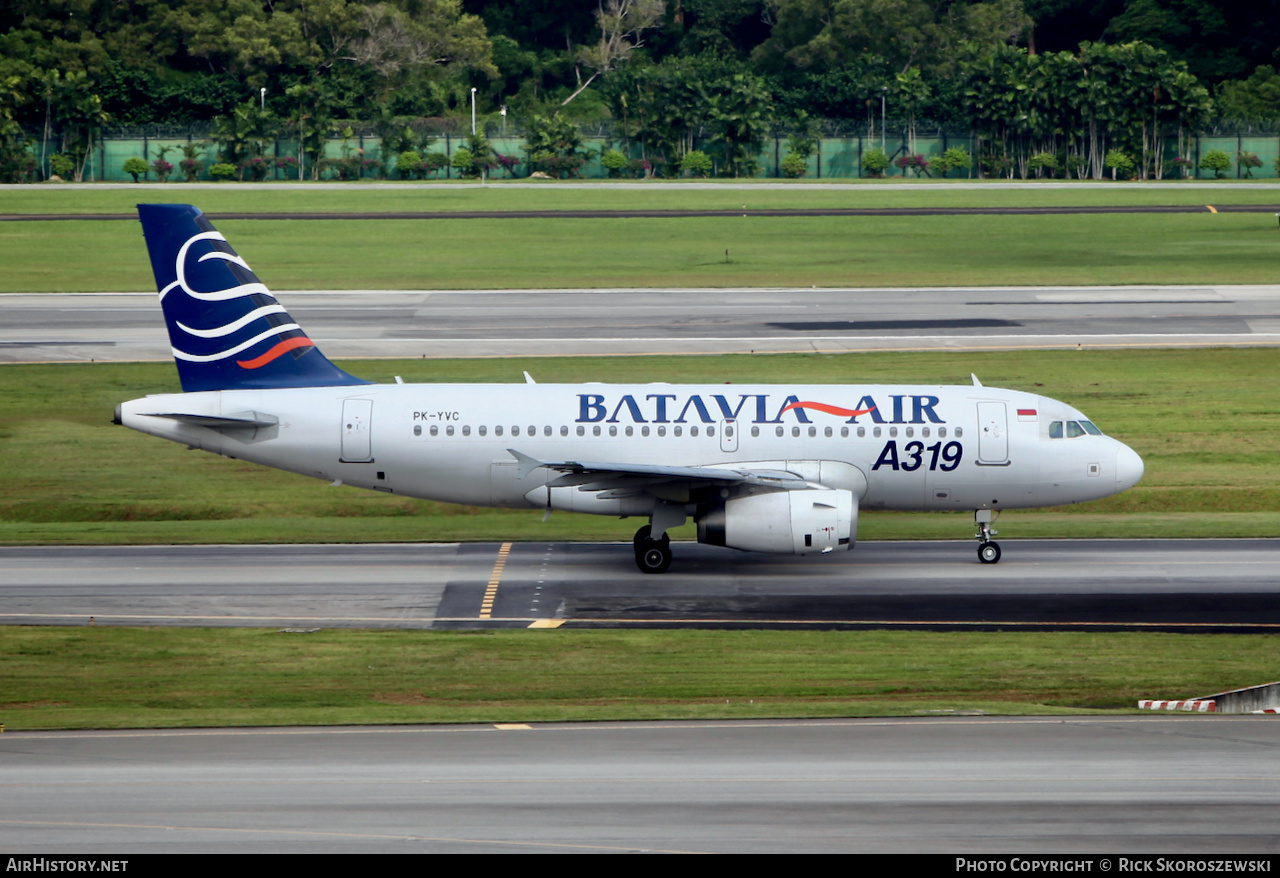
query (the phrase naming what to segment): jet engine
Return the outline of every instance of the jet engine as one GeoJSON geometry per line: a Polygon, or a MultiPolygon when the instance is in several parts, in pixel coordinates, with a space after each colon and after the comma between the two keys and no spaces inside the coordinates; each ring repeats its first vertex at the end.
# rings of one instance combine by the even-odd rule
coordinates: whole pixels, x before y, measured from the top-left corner
{"type": "Polygon", "coordinates": [[[855,494],[846,490],[815,488],[811,489],[743,494],[706,507],[697,518],[699,542],[750,551],[792,554],[809,554],[852,549],[856,536],[858,504],[855,494]]]}

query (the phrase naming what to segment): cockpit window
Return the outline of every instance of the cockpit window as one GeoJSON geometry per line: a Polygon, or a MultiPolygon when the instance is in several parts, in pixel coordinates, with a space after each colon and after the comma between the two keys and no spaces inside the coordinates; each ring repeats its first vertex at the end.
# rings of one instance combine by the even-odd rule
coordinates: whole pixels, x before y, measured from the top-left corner
{"type": "Polygon", "coordinates": [[[1074,421],[1071,421],[1066,423],[1068,438],[1076,438],[1085,435],[1085,430],[1080,424],[1074,421]]]}
{"type": "Polygon", "coordinates": [[[1052,421],[1049,426],[1049,437],[1053,439],[1063,438],[1063,421],[1052,421]]]}
{"type": "Polygon", "coordinates": [[[1092,435],[1103,435],[1101,430],[1098,428],[1091,422],[1087,420],[1081,420],[1080,423],[1087,432],[1092,435]]]}

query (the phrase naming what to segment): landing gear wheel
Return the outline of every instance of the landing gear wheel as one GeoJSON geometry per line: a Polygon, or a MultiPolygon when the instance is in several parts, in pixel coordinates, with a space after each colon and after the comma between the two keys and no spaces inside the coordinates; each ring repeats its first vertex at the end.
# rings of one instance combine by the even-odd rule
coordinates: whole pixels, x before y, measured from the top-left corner
{"type": "Polygon", "coordinates": [[[997,542],[989,541],[985,541],[980,544],[978,548],[978,557],[981,562],[985,564],[993,564],[998,562],[1001,557],[1001,550],[997,542]]]}
{"type": "Polygon", "coordinates": [[[673,557],[668,540],[648,540],[637,550],[636,557],[637,565],[642,572],[648,574],[659,574],[664,572],[670,567],[673,557]]]}
{"type": "Polygon", "coordinates": [[[669,536],[665,534],[658,540],[650,539],[651,528],[648,524],[638,530],[633,541],[637,566],[645,574],[659,574],[665,572],[669,567],[672,561],[672,555],[669,536]]]}

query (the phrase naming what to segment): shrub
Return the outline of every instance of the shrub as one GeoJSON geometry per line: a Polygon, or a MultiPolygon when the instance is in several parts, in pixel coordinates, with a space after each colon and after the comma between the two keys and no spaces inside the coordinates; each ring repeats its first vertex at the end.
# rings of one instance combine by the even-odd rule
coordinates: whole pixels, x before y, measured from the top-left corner
{"type": "Polygon", "coordinates": [[[221,162],[215,164],[210,167],[209,172],[210,176],[217,180],[223,181],[232,179],[238,175],[238,170],[235,165],[229,163],[221,162]]]}
{"type": "Polygon", "coordinates": [[[75,164],[74,160],[67,156],[60,154],[54,154],[49,157],[49,163],[53,173],[64,179],[71,177],[74,173],[75,169],[75,164]]]}
{"type": "Polygon", "coordinates": [[[458,171],[461,176],[477,176],[479,172],[473,155],[472,151],[464,147],[460,147],[454,151],[451,164],[454,169],[458,171]]]}
{"type": "Polygon", "coordinates": [[[587,157],[579,153],[568,155],[556,155],[548,153],[541,153],[533,155],[532,162],[534,170],[539,170],[553,177],[560,178],[567,176],[572,177],[577,177],[587,157]]]}
{"type": "Polygon", "coordinates": [[[478,132],[467,137],[467,143],[465,150],[470,153],[470,172],[462,172],[468,176],[486,178],[489,174],[491,169],[499,164],[491,146],[483,133],[478,132]]]}
{"type": "Polygon", "coordinates": [[[1007,156],[1001,155],[989,155],[982,158],[980,162],[983,170],[993,177],[1012,176],[1013,160],[1007,156]]]}
{"type": "Polygon", "coordinates": [[[514,169],[520,163],[520,159],[514,155],[505,155],[494,152],[494,159],[499,167],[506,171],[508,177],[515,177],[514,169]]]}
{"type": "Polygon", "coordinates": [[[149,167],[147,163],[144,159],[137,157],[131,157],[123,162],[123,171],[132,176],[134,183],[140,182],[140,176],[145,175],[148,171],[149,167]]]}
{"type": "Polygon", "coordinates": [[[422,157],[416,150],[409,150],[398,154],[395,167],[401,179],[415,179],[420,176],[422,169],[422,157]]]}
{"type": "Polygon", "coordinates": [[[713,171],[713,165],[711,159],[705,152],[698,150],[691,150],[681,159],[680,166],[681,170],[697,177],[706,177],[713,171]]]}
{"type": "Polygon", "coordinates": [[[1210,150],[1203,156],[1199,167],[1204,170],[1210,170],[1214,172],[1215,178],[1223,178],[1226,172],[1230,167],[1230,157],[1224,152],[1220,150],[1210,150]]]}
{"type": "Polygon", "coordinates": [[[1048,176],[1052,178],[1059,165],[1057,158],[1053,154],[1046,152],[1042,152],[1033,156],[1028,162],[1028,168],[1035,173],[1037,177],[1043,176],[1044,172],[1049,171],[1048,176]]]}
{"type": "Polygon", "coordinates": [[[1134,160],[1121,150],[1114,149],[1109,151],[1104,158],[1104,166],[1112,169],[1113,180],[1118,179],[1118,174],[1122,174],[1127,178],[1133,171],[1135,167],[1134,160]]]}
{"type": "Polygon", "coordinates": [[[780,164],[780,169],[785,177],[794,179],[802,177],[807,171],[807,163],[805,157],[796,152],[792,151],[787,154],[780,164]]]}
{"type": "Polygon", "coordinates": [[[161,157],[152,162],[151,167],[160,182],[165,183],[175,167],[169,162],[161,157]]]}
{"type": "Polygon", "coordinates": [[[340,158],[324,158],[319,160],[318,165],[322,174],[330,174],[338,180],[345,181],[361,179],[365,171],[379,168],[380,164],[377,160],[365,158],[362,150],[356,154],[344,156],[340,158]]]}
{"type": "Polygon", "coordinates": [[[197,182],[204,165],[197,159],[206,144],[193,142],[185,144],[180,147],[184,157],[179,163],[179,167],[182,171],[186,182],[197,182]]]}
{"type": "Polygon", "coordinates": [[[972,161],[969,153],[963,147],[951,147],[946,150],[943,155],[934,159],[931,167],[938,171],[940,176],[945,177],[953,170],[966,170],[971,167],[972,161]]]}
{"type": "Polygon", "coordinates": [[[0,182],[15,183],[31,182],[38,167],[38,163],[34,155],[27,150],[25,144],[11,141],[7,144],[0,143],[0,182]]]}
{"type": "Polygon", "coordinates": [[[883,177],[890,166],[890,159],[884,151],[877,147],[863,154],[862,164],[863,172],[872,177],[883,177]]]}
{"type": "Polygon", "coordinates": [[[907,169],[911,169],[917,177],[927,170],[929,163],[925,156],[917,154],[917,155],[907,155],[901,156],[894,161],[894,164],[903,171],[904,177],[907,169]]]}
{"type": "Polygon", "coordinates": [[[601,163],[608,173],[608,177],[615,178],[619,177],[628,169],[629,161],[625,155],[619,150],[610,148],[604,151],[601,156],[601,163]]]}
{"type": "Polygon", "coordinates": [[[282,156],[276,158],[274,162],[275,168],[283,172],[284,179],[296,179],[299,162],[296,156],[282,156]]]}
{"type": "Polygon", "coordinates": [[[1262,166],[1262,161],[1256,154],[1249,152],[1240,152],[1237,157],[1238,167],[1244,169],[1244,177],[1248,178],[1252,178],[1252,169],[1257,168],[1262,166]]]}
{"type": "MultiPolygon", "coordinates": [[[[242,172],[248,171],[251,181],[258,182],[265,180],[269,172],[271,163],[270,160],[262,156],[256,156],[241,163],[240,167],[242,172]]],[[[240,177],[243,179],[243,172],[240,177]]]]}

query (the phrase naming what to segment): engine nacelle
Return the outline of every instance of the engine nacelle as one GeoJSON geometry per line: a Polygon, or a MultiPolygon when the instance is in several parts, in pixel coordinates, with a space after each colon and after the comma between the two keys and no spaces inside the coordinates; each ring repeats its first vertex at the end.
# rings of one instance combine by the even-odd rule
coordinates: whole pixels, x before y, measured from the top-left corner
{"type": "Polygon", "coordinates": [[[852,549],[856,537],[858,502],[851,491],[823,488],[739,495],[709,508],[698,518],[698,540],[702,543],[752,551],[793,554],[809,554],[852,549]]]}

